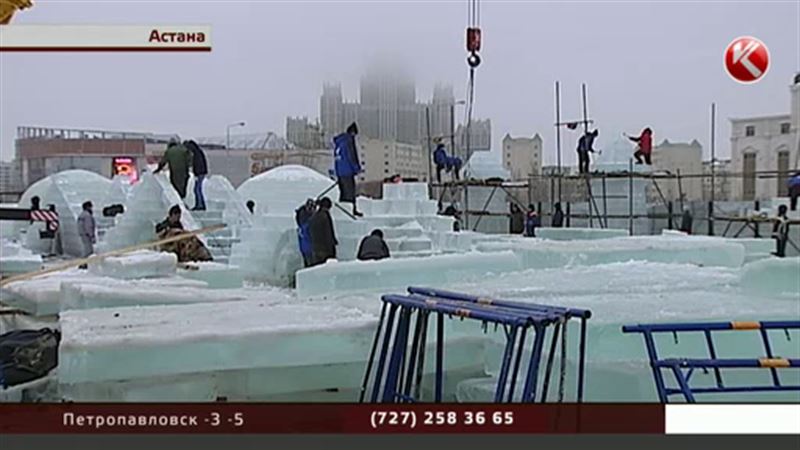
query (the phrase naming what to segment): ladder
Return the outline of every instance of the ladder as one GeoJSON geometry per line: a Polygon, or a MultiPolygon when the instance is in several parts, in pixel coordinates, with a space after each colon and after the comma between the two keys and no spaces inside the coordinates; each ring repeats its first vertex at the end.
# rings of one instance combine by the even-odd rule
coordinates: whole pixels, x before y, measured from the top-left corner
{"type": "Polygon", "coordinates": [[[547,400],[559,335],[561,339],[559,386],[559,401],[563,401],[566,372],[567,342],[567,323],[574,319],[580,321],[580,336],[577,375],[577,401],[582,403],[585,373],[586,335],[587,319],[591,318],[591,312],[586,310],[501,300],[421,287],[409,287],[407,295],[384,295],[382,309],[361,389],[360,401],[395,403],[416,402],[422,400],[420,395],[428,336],[429,321],[435,318],[435,345],[434,402],[441,402],[443,397],[444,364],[444,316],[478,321],[487,326],[491,324],[504,329],[506,342],[494,397],[494,402],[535,402],[538,384],[542,358],[546,356],[546,367],[541,382],[541,402],[547,400]],[[525,356],[529,356],[529,363],[522,379],[518,380],[521,363],[525,356]],[[546,333],[552,327],[549,351],[545,349],[546,333]],[[379,342],[380,350],[374,377],[372,371],[379,342]],[[518,382],[523,386],[522,392],[515,400],[515,388],[518,382]],[[371,380],[372,388],[367,396],[371,380]]]}
{"type": "Polygon", "coordinates": [[[682,395],[687,403],[696,403],[695,394],[733,393],[750,392],[800,391],[800,385],[784,385],[779,378],[778,368],[800,368],[800,359],[776,357],[773,353],[769,334],[769,330],[783,330],[789,338],[788,329],[800,329],[800,321],[751,321],[741,322],[678,323],[630,325],[622,327],[623,333],[641,333],[644,339],[658,394],[661,403],[668,403],[671,395],[682,395]],[[742,330],[758,331],[764,348],[765,357],[742,359],[724,359],[718,357],[712,333],[722,331],[740,331],[742,330]],[[677,334],[686,332],[701,332],[705,337],[709,358],[659,358],[654,336],[659,333],[672,333],[677,341],[677,334]],[[722,369],[760,369],[768,368],[771,372],[772,383],[767,385],[748,385],[730,386],[725,383],[722,376],[722,369]],[[690,381],[696,369],[713,370],[715,378],[715,387],[692,387],[690,381]],[[665,370],[673,374],[677,387],[668,387],[663,372],[665,370]]]}

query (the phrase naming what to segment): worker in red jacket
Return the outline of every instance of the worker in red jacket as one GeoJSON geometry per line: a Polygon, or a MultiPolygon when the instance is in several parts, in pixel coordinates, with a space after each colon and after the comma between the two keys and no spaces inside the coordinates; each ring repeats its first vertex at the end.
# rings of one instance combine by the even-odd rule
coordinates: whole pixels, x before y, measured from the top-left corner
{"type": "Polygon", "coordinates": [[[652,140],[652,131],[649,127],[644,129],[638,137],[627,136],[632,141],[638,143],[638,148],[634,155],[638,164],[643,164],[642,157],[644,157],[644,163],[651,166],[652,140]]]}

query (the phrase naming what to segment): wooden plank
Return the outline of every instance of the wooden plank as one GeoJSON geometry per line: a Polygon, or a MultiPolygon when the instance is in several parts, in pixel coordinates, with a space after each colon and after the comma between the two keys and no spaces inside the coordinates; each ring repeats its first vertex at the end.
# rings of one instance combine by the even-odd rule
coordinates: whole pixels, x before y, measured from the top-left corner
{"type": "Polygon", "coordinates": [[[0,287],[16,281],[21,281],[31,279],[43,275],[57,272],[82,265],[98,261],[111,256],[118,256],[138,250],[145,249],[183,240],[195,236],[220,230],[227,226],[224,224],[217,224],[196,230],[158,240],[135,245],[93,256],[74,260],[35,272],[31,272],[7,278],[0,281],[0,287]]]}

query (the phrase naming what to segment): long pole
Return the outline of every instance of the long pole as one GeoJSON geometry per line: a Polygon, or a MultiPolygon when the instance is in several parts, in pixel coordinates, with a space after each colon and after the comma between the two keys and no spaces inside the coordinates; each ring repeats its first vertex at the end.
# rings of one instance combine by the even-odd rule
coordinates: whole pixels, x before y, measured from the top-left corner
{"type": "Polygon", "coordinates": [[[229,124],[226,128],[226,150],[229,150],[230,148],[230,126],[229,124]]]}
{"type": "Polygon", "coordinates": [[[428,162],[428,180],[429,184],[432,183],[432,165],[431,142],[431,128],[430,113],[429,108],[427,105],[425,109],[426,113],[427,137],[428,162]]]}
{"type": "Polygon", "coordinates": [[[629,200],[629,235],[633,236],[633,160],[631,157],[629,160],[629,169],[628,173],[629,177],[629,190],[628,194],[629,200]]]}
{"type": "Polygon", "coordinates": [[[560,107],[560,86],[559,81],[555,81],[555,99],[556,121],[556,137],[557,157],[558,179],[558,202],[562,202],[562,168],[561,145],[560,122],[561,124],[560,107]]]}
{"type": "Polygon", "coordinates": [[[715,103],[712,103],[711,108],[711,134],[710,138],[711,156],[711,186],[710,199],[709,222],[709,234],[713,234],[713,228],[714,224],[713,217],[713,208],[715,197],[715,164],[716,160],[715,155],[715,131],[716,109],[715,103]]]}

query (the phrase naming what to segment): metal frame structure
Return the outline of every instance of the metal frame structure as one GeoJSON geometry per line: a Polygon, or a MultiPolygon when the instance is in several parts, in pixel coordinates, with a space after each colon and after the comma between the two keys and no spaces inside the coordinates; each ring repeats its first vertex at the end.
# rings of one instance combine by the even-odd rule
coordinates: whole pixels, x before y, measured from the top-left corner
{"type": "Polygon", "coordinates": [[[408,295],[386,295],[382,297],[383,305],[361,389],[360,402],[364,401],[371,381],[373,385],[368,397],[370,402],[415,402],[420,401],[429,323],[432,314],[436,321],[434,388],[434,402],[442,402],[444,378],[444,318],[455,316],[503,327],[507,339],[494,398],[495,402],[515,402],[514,395],[521,363],[527,351],[530,355],[530,362],[525,372],[523,390],[517,401],[535,402],[542,356],[547,356],[540,401],[547,401],[557,344],[561,335],[560,367],[558,401],[563,401],[566,369],[567,345],[567,323],[573,319],[581,320],[576,397],[578,402],[583,401],[586,345],[586,322],[591,316],[591,311],[585,310],[501,300],[421,287],[408,287],[408,295]],[[547,331],[553,325],[549,353],[544,348],[547,331]],[[374,376],[372,371],[379,342],[381,347],[374,376]],[[412,320],[415,324],[412,336],[411,331],[412,320]],[[530,330],[534,339],[527,339],[530,330]]]}
{"type": "Polygon", "coordinates": [[[724,322],[649,324],[622,326],[623,333],[642,333],[659,398],[662,403],[668,403],[671,395],[682,395],[687,403],[696,403],[695,394],[709,394],[755,392],[800,391],[800,385],[783,385],[778,375],[777,368],[791,368],[800,369],[800,359],[776,357],[773,353],[768,330],[783,330],[788,334],[788,329],[800,329],[800,321],[755,321],[751,322],[724,322]],[[762,340],[766,357],[743,359],[725,359],[719,358],[714,344],[712,331],[757,330],[762,340]],[[700,332],[704,334],[710,358],[701,359],[689,358],[659,358],[654,335],[658,333],[671,333],[676,335],[682,332],[700,332]],[[722,376],[722,369],[769,368],[773,380],[771,385],[729,386],[724,383],[722,376]],[[715,386],[703,388],[691,387],[690,382],[695,369],[714,370],[715,386]],[[663,374],[664,369],[670,371],[674,377],[678,388],[668,387],[663,374]]]}

